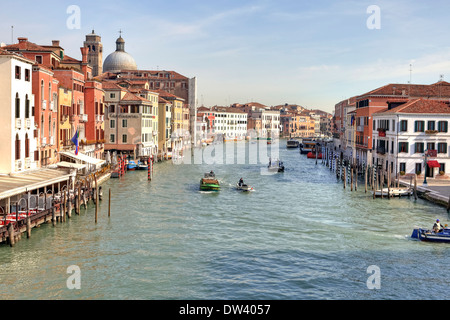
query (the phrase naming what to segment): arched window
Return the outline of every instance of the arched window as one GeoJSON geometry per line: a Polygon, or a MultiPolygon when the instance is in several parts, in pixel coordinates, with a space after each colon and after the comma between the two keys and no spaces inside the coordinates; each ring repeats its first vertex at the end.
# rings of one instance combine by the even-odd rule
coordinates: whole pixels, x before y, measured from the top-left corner
{"type": "Polygon", "coordinates": [[[20,153],[21,155],[20,148],[20,143],[21,145],[20,141],[19,136],[20,135],[16,134],[15,147],[15,160],[20,160],[20,153]]]}
{"type": "Polygon", "coordinates": [[[30,100],[28,99],[28,95],[27,93],[25,100],[25,118],[30,118],[30,100]]]}
{"type": "Polygon", "coordinates": [[[20,94],[16,93],[15,104],[15,116],[16,118],[20,118],[20,102],[19,95],[20,94]]]}
{"type": "Polygon", "coordinates": [[[29,141],[28,132],[25,137],[25,158],[29,158],[30,154],[29,153],[29,141]]]}
{"type": "Polygon", "coordinates": [[[41,115],[41,138],[45,137],[44,136],[44,115],[41,115]]]}
{"type": "Polygon", "coordinates": [[[52,128],[52,117],[50,112],[49,116],[48,125],[48,134],[50,138],[52,136],[51,132],[52,128]]]}
{"type": "Polygon", "coordinates": [[[41,99],[40,99],[41,101],[44,100],[44,81],[42,78],[41,83],[41,99]]]}

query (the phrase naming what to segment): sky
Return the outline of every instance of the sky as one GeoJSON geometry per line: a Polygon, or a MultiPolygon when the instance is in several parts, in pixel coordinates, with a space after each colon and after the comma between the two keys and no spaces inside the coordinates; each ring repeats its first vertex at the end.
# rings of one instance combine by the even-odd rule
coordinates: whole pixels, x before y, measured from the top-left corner
{"type": "Polygon", "coordinates": [[[59,40],[67,55],[81,60],[80,48],[87,34],[93,31],[102,37],[105,58],[115,50],[115,43],[121,29],[126,43],[125,50],[134,57],[139,69],[175,71],[189,78],[197,77],[198,104],[207,106],[254,102],[270,106],[288,103],[331,112],[339,101],[367,92],[390,83],[432,84],[442,79],[450,81],[450,20],[447,16],[450,11],[450,2],[446,0],[420,1],[408,0],[371,1],[359,0],[350,1],[256,0],[194,0],[112,1],[98,0],[44,1],[38,2],[16,0],[2,6],[0,14],[0,42],[8,44],[20,37],[27,37],[30,41],[41,45],[50,44],[52,40],[59,40]],[[79,8],[79,15],[69,9],[74,5],[79,8]]]}

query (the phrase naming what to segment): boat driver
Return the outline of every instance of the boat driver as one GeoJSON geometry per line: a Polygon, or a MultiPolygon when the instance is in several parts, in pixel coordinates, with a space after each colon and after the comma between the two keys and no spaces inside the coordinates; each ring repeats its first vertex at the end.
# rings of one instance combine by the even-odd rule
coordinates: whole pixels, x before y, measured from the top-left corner
{"type": "Polygon", "coordinates": [[[443,230],[442,225],[441,227],[440,221],[441,220],[437,219],[435,224],[433,226],[433,231],[436,233],[442,232],[443,230]]]}
{"type": "Polygon", "coordinates": [[[239,182],[239,186],[242,186],[244,183],[243,178],[240,178],[239,182]]]}

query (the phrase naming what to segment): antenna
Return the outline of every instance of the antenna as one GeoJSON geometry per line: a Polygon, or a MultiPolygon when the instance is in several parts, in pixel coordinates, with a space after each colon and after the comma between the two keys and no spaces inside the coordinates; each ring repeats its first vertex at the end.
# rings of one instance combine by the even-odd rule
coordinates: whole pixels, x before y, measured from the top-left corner
{"type": "Polygon", "coordinates": [[[412,82],[412,64],[410,64],[410,77],[409,84],[413,83],[412,82]]]}
{"type": "Polygon", "coordinates": [[[15,43],[14,42],[14,26],[11,26],[11,44],[15,43]]]}

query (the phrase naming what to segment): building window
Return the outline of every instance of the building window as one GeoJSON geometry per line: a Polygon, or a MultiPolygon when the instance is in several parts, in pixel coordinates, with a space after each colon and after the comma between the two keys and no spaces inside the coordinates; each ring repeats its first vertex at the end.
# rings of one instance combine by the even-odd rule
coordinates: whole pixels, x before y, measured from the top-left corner
{"type": "Polygon", "coordinates": [[[115,98],[115,93],[110,93],[110,98],[115,98]]]}
{"type": "Polygon", "coordinates": [[[16,134],[15,147],[15,160],[20,160],[21,153],[19,152],[21,151],[20,148],[20,143],[21,145],[20,141],[19,136],[20,135],[16,134]]]}
{"type": "Polygon", "coordinates": [[[447,133],[448,131],[448,122],[446,121],[439,121],[438,124],[438,130],[439,132],[443,132],[447,133]]]}
{"type": "Polygon", "coordinates": [[[445,173],[445,163],[441,163],[440,166],[440,170],[439,168],[440,173],[443,172],[441,173],[445,173]]]}
{"type": "Polygon", "coordinates": [[[420,163],[416,163],[415,166],[415,173],[419,175],[421,174],[422,170],[422,164],[420,163]]]}
{"type": "Polygon", "coordinates": [[[415,132],[425,132],[425,121],[415,121],[415,132]]]}
{"type": "Polygon", "coordinates": [[[26,134],[25,139],[25,158],[29,158],[30,154],[29,156],[29,139],[28,134],[26,134]]]}
{"type": "Polygon", "coordinates": [[[427,131],[428,130],[433,130],[434,132],[435,128],[435,121],[428,121],[427,131]]]}
{"type": "Polygon", "coordinates": [[[15,104],[15,116],[16,118],[20,118],[20,99],[18,93],[16,93],[15,104]]]}
{"type": "Polygon", "coordinates": [[[406,163],[400,163],[400,172],[402,172],[406,173],[406,163]]]}
{"type": "Polygon", "coordinates": [[[438,143],[438,153],[443,154],[447,154],[447,143],[438,143]]]}
{"type": "Polygon", "coordinates": [[[20,81],[21,77],[21,67],[19,66],[15,66],[15,79],[19,79],[20,81]]]}
{"type": "Polygon", "coordinates": [[[30,69],[25,69],[25,81],[30,82],[30,69]]]}
{"type": "Polygon", "coordinates": [[[127,143],[127,134],[123,134],[122,139],[122,143],[127,143]]]}
{"type": "Polygon", "coordinates": [[[109,108],[109,113],[115,113],[115,105],[110,105],[109,108]]]}
{"type": "Polygon", "coordinates": [[[112,119],[110,121],[110,128],[113,129],[115,128],[115,121],[116,120],[112,119]]]}
{"type": "Polygon", "coordinates": [[[422,142],[419,142],[415,143],[415,153],[424,153],[424,143],[422,142]]]}
{"type": "Polygon", "coordinates": [[[30,100],[28,99],[28,95],[26,95],[25,102],[25,118],[30,118],[30,100]]]}
{"type": "Polygon", "coordinates": [[[427,150],[436,150],[435,147],[435,143],[427,143],[427,150]]]}
{"type": "Polygon", "coordinates": [[[408,130],[408,121],[406,120],[401,120],[400,123],[400,132],[407,132],[408,130]]]}
{"type": "Polygon", "coordinates": [[[122,126],[123,128],[127,128],[127,119],[123,119],[122,122],[122,126]]]}
{"type": "Polygon", "coordinates": [[[399,153],[408,153],[408,142],[399,142],[399,153]]]}
{"type": "Polygon", "coordinates": [[[112,134],[110,136],[110,141],[111,143],[115,143],[115,136],[116,135],[112,134]]]}
{"type": "Polygon", "coordinates": [[[39,55],[38,54],[35,58],[35,59],[38,64],[42,64],[43,62],[42,63],[43,59],[43,56],[39,55]]]}

